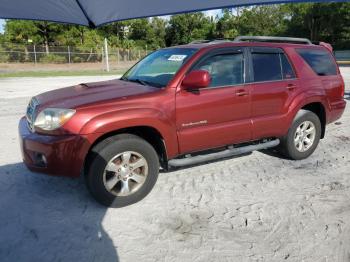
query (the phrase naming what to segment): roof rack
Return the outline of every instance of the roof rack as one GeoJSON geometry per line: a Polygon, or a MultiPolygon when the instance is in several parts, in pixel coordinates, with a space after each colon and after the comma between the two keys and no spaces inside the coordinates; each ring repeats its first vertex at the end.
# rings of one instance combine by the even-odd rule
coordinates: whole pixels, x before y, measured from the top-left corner
{"type": "Polygon", "coordinates": [[[301,38],[283,37],[263,36],[239,36],[234,39],[234,42],[242,42],[246,41],[251,42],[271,42],[282,43],[280,42],[286,43],[301,44],[305,44],[312,45],[312,43],[309,39],[305,38],[301,38]]]}
{"type": "Polygon", "coordinates": [[[235,39],[227,39],[223,38],[220,38],[216,39],[207,39],[199,40],[195,40],[189,43],[192,44],[198,44],[211,43],[215,44],[216,43],[227,42],[231,42],[235,39]]]}

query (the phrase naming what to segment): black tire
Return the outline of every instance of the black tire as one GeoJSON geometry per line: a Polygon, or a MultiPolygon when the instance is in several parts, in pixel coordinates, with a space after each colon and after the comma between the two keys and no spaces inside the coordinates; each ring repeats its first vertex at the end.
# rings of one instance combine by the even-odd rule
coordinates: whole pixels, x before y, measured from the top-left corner
{"type": "Polygon", "coordinates": [[[159,170],[159,161],[158,156],[154,148],[146,141],[136,135],[126,134],[121,134],[119,135],[113,136],[106,139],[94,146],[89,155],[86,162],[85,179],[87,187],[90,192],[95,199],[98,202],[105,206],[112,207],[123,207],[137,202],[144,198],[152,189],[157,181],[159,170]],[[143,184],[137,191],[130,195],[126,196],[117,196],[109,192],[106,188],[103,181],[103,174],[108,162],[117,155],[127,151],[133,151],[142,155],[146,161],[148,166],[148,174],[143,184]]]}
{"type": "Polygon", "coordinates": [[[304,159],[310,156],[316,149],[320,139],[321,135],[322,128],[320,120],[316,114],[310,111],[306,110],[300,110],[295,117],[291,126],[286,136],[281,139],[281,143],[279,147],[279,151],[285,156],[290,159],[295,160],[299,160],[304,159]],[[315,135],[314,140],[312,144],[306,151],[302,152],[298,151],[294,142],[295,135],[298,127],[305,121],[309,121],[312,122],[315,128],[315,135]]]}

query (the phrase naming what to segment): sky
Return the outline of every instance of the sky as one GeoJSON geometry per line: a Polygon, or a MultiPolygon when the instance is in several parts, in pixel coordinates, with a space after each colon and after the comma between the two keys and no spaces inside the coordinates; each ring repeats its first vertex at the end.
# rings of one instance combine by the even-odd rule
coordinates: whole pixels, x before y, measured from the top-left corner
{"type": "MultiPolygon", "coordinates": [[[[212,10],[203,12],[208,16],[212,16],[215,17],[216,15],[220,15],[221,13],[221,9],[216,9],[218,10],[212,10]]],[[[0,33],[3,33],[4,31],[4,27],[5,21],[2,19],[0,19],[0,33]]]]}
{"type": "Polygon", "coordinates": [[[5,21],[1,19],[0,20],[0,33],[3,33],[4,29],[4,27],[3,29],[4,23],[5,21]]]}

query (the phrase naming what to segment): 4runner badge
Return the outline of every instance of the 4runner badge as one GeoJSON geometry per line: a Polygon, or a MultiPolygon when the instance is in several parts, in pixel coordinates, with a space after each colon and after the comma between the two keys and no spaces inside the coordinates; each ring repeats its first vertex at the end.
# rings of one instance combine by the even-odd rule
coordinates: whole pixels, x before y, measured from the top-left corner
{"type": "Polygon", "coordinates": [[[198,125],[207,124],[207,120],[201,120],[203,121],[194,122],[186,123],[182,124],[182,127],[186,127],[198,125]]]}

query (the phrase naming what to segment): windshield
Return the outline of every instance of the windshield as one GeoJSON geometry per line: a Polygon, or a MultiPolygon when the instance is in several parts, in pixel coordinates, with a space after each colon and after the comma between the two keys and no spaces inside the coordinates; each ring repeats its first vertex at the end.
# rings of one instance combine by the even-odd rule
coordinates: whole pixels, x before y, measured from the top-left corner
{"type": "Polygon", "coordinates": [[[147,56],[128,71],[121,79],[127,81],[137,82],[144,85],[150,85],[156,87],[165,87],[177,72],[184,63],[195,53],[197,49],[185,48],[171,48],[167,49],[163,49],[156,51],[151,54],[147,56]]]}

